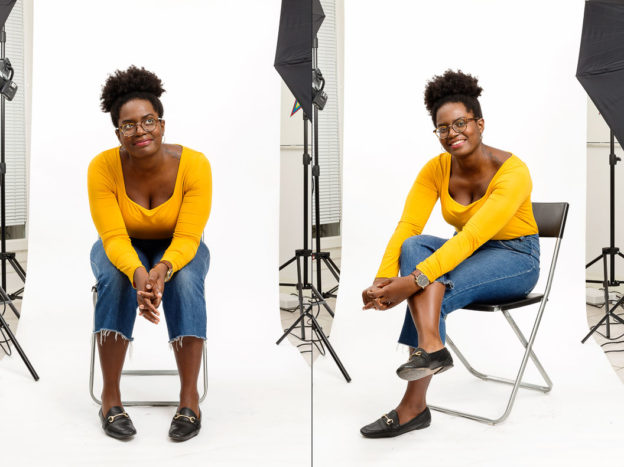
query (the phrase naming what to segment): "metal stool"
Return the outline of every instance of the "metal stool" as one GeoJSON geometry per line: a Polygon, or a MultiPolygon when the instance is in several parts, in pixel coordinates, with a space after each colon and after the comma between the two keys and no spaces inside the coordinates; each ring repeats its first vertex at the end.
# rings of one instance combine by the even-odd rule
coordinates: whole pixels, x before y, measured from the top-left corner
{"type": "MultiPolygon", "coordinates": [[[[92,332],[89,389],[91,397],[98,405],[102,404],[101,400],[94,395],[94,375],[96,344],[96,334],[92,332]]],[[[121,375],[144,376],[175,376],[179,375],[178,370],[124,370],[121,375]]],[[[180,401],[137,401],[122,401],[123,406],[177,406],[180,401]]],[[[202,355],[203,383],[203,393],[199,399],[199,403],[203,402],[207,394],[208,386],[207,355],[206,343],[204,341],[202,355]]],[[[94,308],[97,301],[97,286],[92,286],[93,298],[94,308]]]]}

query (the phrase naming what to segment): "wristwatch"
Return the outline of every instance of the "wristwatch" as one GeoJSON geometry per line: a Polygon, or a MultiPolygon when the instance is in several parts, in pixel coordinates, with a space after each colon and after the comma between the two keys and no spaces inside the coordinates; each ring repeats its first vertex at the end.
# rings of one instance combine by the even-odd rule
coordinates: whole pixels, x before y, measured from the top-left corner
{"type": "Polygon", "coordinates": [[[164,264],[167,268],[167,272],[165,276],[165,282],[168,282],[171,278],[173,274],[173,268],[169,266],[166,262],[162,261],[158,262],[164,264]]]}
{"type": "Polygon", "coordinates": [[[428,278],[425,274],[421,272],[417,275],[415,270],[414,272],[410,273],[414,276],[414,281],[418,287],[419,286],[422,290],[423,289],[430,284],[430,282],[428,278]]]}

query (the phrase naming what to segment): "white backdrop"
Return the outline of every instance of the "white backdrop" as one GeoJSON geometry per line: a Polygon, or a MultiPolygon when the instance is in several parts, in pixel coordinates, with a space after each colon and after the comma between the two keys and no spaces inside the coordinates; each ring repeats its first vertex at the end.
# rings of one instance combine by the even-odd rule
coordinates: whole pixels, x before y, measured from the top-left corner
{"type": "MultiPolygon", "coordinates": [[[[584,300],[584,254],[586,97],[575,77],[584,1],[507,2],[470,0],[441,2],[388,1],[383,3],[354,0],[345,5],[345,108],[344,219],[341,286],[331,339],[354,381],[347,385],[329,357],[317,363],[315,369],[314,445],[316,465],[398,465],[402,462],[427,466],[585,465],[620,459],[619,438],[624,429],[621,419],[623,388],[601,350],[591,341],[581,346],[580,340],[587,331],[584,300]],[[485,143],[514,153],[527,163],[533,177],[533,201],[568,201],[571,206],[554,284],[535,348],[555,384],[551,395],[521,391],[509,419],[496,428],[434,412],[431,428],[386,441],[362,439],[359,428],[395,408],[406,386],[393,372],[408,356],[396,343],[405,311],[404,305],[388,311],[361,311],[361,290],[372,283],[385,247],[399,219],[408,190],[423,164],[442,150],[432,133],[433,125],[422,101],[426,81],[450,67],[477,75],[484,90],[481,100],[485,121],[485,143]]],[[[447,320],[447,330],[478,370],[514,377],[523,352],[502,317],[457,310],[447,320]]],[[[495,417],[501,415],[510,387],[476,381],[456,362],[455,369],[433,378],[428,401],[495,417]]],[[[451,236],[453,229],[444,223],[437,207],[425,231],[435,235],[451,236]]],[[[535,308],[514,313],[528,336],[535,308]]],[[[552,246],[544,241],[542,265],[547,265],[552,246]]],[[[527,377],[537,382],[534,371],[527,371],[527,377]]]]}
{"type": "MultiPolygon", "coordinates": [[[[132,1],[86,2],[70,0],[35,4],[34,34],[33,111],[28,277],[18,337],[42,378],[35,384],[18,357],[2,361],[0,392],[0,438],[13,449],[3,452],[3,461],[17,461],[19,465],[97,465],[123,458],[125,465],[169,465],[174,456],[213,465],[306,465],[310,447],[309,372],[292,346],[274,344],[281,331],[278,313],[278,277],[276,263],[278,252],[279,137],[279,76],[272,67],[279,16],[279,1],[132,1]],[[173,408],[129,408],[139,433],[134,441],[122,444],[104,436],[99,424],[96,405],[90,401],[87,390],[89,346],[92,324],[90,249],[97,236],[90,217],[86,189],[87,163],[99,152],[118,144],[108,115],[99,110],[99,93],[108,74],[134,63],[159,74],[167,91],[164,95],[167,143],[180,143],[206,153],[213,170],[213,207],[204,238],[211,251],[211,263],[207,281],[209,393],[203,407],[203,428],[198,438],[178,445],[166,441],[173,408]]],[[[174,367],[173,358],[168,348],[164,321],[157,328],[139,318],[135,332],[134,355],[129,364],[136,367],[174,367]]],[[[177,377],[125,385],[126,398],[177,398],[177,377]]]]}

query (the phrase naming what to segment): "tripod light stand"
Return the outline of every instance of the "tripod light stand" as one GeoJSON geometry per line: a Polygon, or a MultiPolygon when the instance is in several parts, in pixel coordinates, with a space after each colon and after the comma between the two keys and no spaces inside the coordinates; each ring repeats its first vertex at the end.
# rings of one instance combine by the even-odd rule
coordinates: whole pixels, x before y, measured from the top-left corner
{"type": "MultiPolygon", "coordinates": [[[[304,173],[304,181],[303,222],[304,226],[303,233],[303,242],[304,248],[295,250],[295,255],[279,267],[280,272],[295,261],[297,270],[297,283],[280,283],[280,286],[294,286],[297,291],[300,315],[290,327],[286,330],[275,344],[279,344],[299,325],[301,340],[306,341],[305,324],[307,319],[311,324],[312,332],[318,336],[331,355],[346,380],[350,382],[351,378],[318,322],[311,312],[314,305],[323,306],[333,318],[334,313],[326,302],[325,298],[309,279],[308,274],[309,258],[314,254],[308,247],[308,181],[309,167],[312,160],[308,152],[308,131],[309,119],[304,115],[304,153],[303,157],[304,173]],[[313,298],[306,306],[304,302],[303,290],[310,290],[313,298]]],[[[315,196],[318,197],[318,178],[319,174],[318,165],[318,151],[317,144],[314,144],[315,161],[312,172],[315,179],[315,196]]],[[[316,232],[316,251],[320,252],[319,223],[319,207],[317,198],[315,205],[316,214],[315,219],[317,225],[316,232]]],[[[313,125],[314,141],[318,142],[318,128],[317,124],[318,110],[315,106],[315,121],[313,125]]],[[[320,284],[320,262],[322,258],[318,255],[314,255],[317,265],[317,279],[320,284]]]]}
{"type": "MultiPolygon", "coordinates": [[[[13,69],[6,55],[6,33],[4,24],[15,2],[11,0],[8,4],[0,5],[0,16],[2,27],[0,34],[0,155],[0,254],[2,277],[0,291],[0,301],[12,310],[16,317],[20,318],[20,313],[14,305],[12,300],[19,297],[24,288],[12,295],[6,294],[6,261],[11,264],[22,281],[25,281],[25,271],[17,261],[14,253],[6,252],[6,195],[5,191],[6,177],[5,146],[6,137],[5,132],[5,105],[6,99],[12,100],[18,88],[13,81],[13,69]]],[[[1,313],[0,315],[0,330],[8,336],[7,343],[12,343],[36,382],[40,378],[1,313]]]]}
{"type": "Polygon", "coordinates": [[[306,341],[306,322],[310,323],[312,335],[316,334],[327,349],[347,381],[351,379],[320,325],[311,311],[314,306],[322,307],[333,317],[334,313],[324,298],[332,296],[335,288],[324,295],[321,288],[321,264],[325,263],[333,276],[339,281],[339,270],[327,253],[321,251],[320,244],[319,165],[318,160],[318,111],[323,109],[327,98],[323,90],[325,80],[317,67],[317,56],[318,42],[316,36],[324,17],[319,0],[283,0],[275,62],[275,67],[301,105],[304,113],[303,196],[303,248],[295,250],[295,255],[280,266],[280,271],[296,262],[297,274],[297,283],[280,283],[280,286],[294,286],[297,291],[300,316],[282,335],[277,342],[278,346],[296,327],[300,326],[301,340],[306,341]],[[315,164],[311,167],[315,200],[315,232],[316,246],[314,254],[309,247],[308,204],[310,163],[315,164]],[[312,116],[313,146],[314,160],[308,153],[310,116],[312,116]],[[316,261],[316,287],[311,281],[308,274],[311,259],[316,261]],[[309,290],[312,298],[304,300],[303,290],[309,290]]]}
{"type": "Polygon", "coordinates": [[[610,325],[612,320],[616,323],[624,324],[624,320],[614,313],[615,309],[624,302],[621,300],[609,310],[609,288],[622,284],[615,278],[615,258],[624,256],[615,245],[615,166],[620,159],[615,154],[615,137],[622,147],[624,136],[624,69],[621,65],[624,61],[624,0],[590,0],[585,3],[583,25],[576,77],[582,85],[609,127],[610,131],[610,246],[602,249],[602,253],[587,264],[586,269],[602,259],[603,265],[603,281],[590,280],[586,282],[602,283],[604,288],[605,304],[606,311],[604,316],[582,340],[583,344],[604,322],[606,326],[606,337],[610,339],[610,325]],[[607,257],[610,263],[609,272],[607,266],[607,257]]]}
{"type": "Polygon", "coordinates": [[[606,324],[606,338],[611,339],[610,330],[611,318],[616,323],[624,324],[624,320],[617,315],[614,311],[623,303],[624,297],[617,302],[612,308],[609,308],[609,287],[616,287],[623,283],[615,278],[615,257],[624,257],[619,248],[615,246],[615,166],[621,159],[615,155],[614,133],[610,131],[610,152],[609,156],[610,176],[610,246],[602,248],[602,253],[587,264],[586,269],[602,259],[603,267],[603,280],[586,280],[587,283],[599,283],[603,284],[606,311],[604,316],[600,320],[581,341],[583,344],[602,324],[606,324]],[[609,258],[609,275],[607,271],[607,258],[609,258]]]}

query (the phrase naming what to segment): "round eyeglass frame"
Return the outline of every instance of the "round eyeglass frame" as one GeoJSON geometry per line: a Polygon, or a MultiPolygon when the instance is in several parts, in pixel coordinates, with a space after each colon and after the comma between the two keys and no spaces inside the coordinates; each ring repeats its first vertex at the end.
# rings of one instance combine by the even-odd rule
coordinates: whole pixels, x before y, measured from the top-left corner
{"type": "Polygon", "coordinates": [[[460,117],[451,123],[451,125],[442,125],[434,129],[433,132],[439,139],[443,139],[447,137],[450,132],[451,127],[458,135],[464,132],[467,126],[462,129],[458,129],[455,125],[458,121],[463,120],[467,123],[473,120],[476,121],[480,120],[483,117],[460,117]],[[444,135],[442,135],[442,131],[446,131],[444,135]]]}
{"type": "Polygon", "coordinates": [[[156,122],[161,122],[164,120],[161,118],[148,117],[142,120],[138,123],[132,123],[133,126],[129,133],[123,130],[123,126],[130,124],[129,122],[121,125],[118,129],[124,137],[130,137],[136,135],[137,129],[139,124],[143,130],[148,133],[152,133],[156,128],[156,122]],[[154,127],[150,129],[146,128],[146,121],[151,119],[155,120],[154,127]]]}

